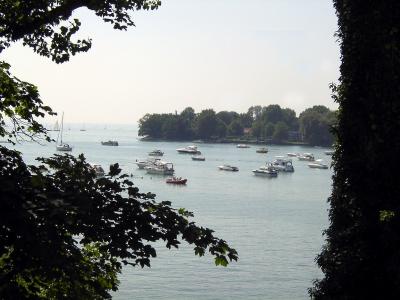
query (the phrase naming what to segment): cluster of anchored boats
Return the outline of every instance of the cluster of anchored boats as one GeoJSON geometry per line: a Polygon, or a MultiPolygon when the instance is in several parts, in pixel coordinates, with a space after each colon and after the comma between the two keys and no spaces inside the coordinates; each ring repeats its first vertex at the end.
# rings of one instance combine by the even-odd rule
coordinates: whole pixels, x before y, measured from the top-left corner
{"type": "MultiPolygon", "coordinates": [[[[292,157],[296,157],[301,161],[307,161],[311,162],[307,165],[311,168],[324,169],[328,169],[328,165],[323,163],[323,160],[321,159],[315,159],[314,155],[311,153],[305,153],[301,154],[297,153],[287,153],[288,156],[292,157]]],[[[333,155],[333,151],[325,151],[325,154],[330,156],[333,155]]]]}
{"type": "MultiPolygon", "coordinates": [[[[160,157],[164,156],[164,152],[158,149],[148,152],[149,159],[136,161],[136,165],[137,165],[139,169],[144,169],[148,174],[167,175],[173,175],[175,172],[174,167],[172,162],[162,161],[160,157]]],[[[183,154],[192,154],[192,160],[199,161],[205,161],[205,157],[201,156],[201,152],[197,148],[196,146],[189,146],[185,148],[181,148],[177,149],[177,152],[183,154]]],[[[186,178],[172,176],[165,181],[170,184],[179,184],[183,185],[186,184],[187,180],[186,178]]]]}
{"type": "MultiPolygon", "coordinates": [[[[136,161],[137,168],[146,170],[148,174],[167,175],[173,175],[175,172],[174,167],[172,162],[162,161],[160,157],[165,153],[158,149],[148,152],[149,158],[145,160],[136,161]]],[[[258,176],[273,177],[277,177],[279,172],[295,172],[291,158],[287,158],[283,156],[276,156],[274,162],[268,162],[264,165],[252,171],[254,175],[258,176]]],[[[307,161],[309,162],[308,166],[311,168],[328,169],[328,165],[324,164],[321,159],[315,159],[313,153],[305,153],[301,154],[295,153],[287,153],[287,157],[296,157],[301,161],[307,161]]],[[[191,145],[184,148],[179,148],[175,150],[181,154],[190,154],[193,161],[205,161],[205,157],[200,155],[201,153],[196,146],[191,145]]],[[[167,183],[176,184],[186,184],[187,179],[174,176],[166,180],[167,183]]],[[[238,167],[231,165],[226,164],[218,166],[218,170],[235,172],[240,171],[238,167]]],[[[265,146],[256,150],[257,153],[268,153],[268,150],[265,146]]],[[[243,144],[239,144],[236,148],[250,148],[250,146],[243,144]]],[[[325,154],[332,155],[333,151],[325,151],[325,154]]]]}

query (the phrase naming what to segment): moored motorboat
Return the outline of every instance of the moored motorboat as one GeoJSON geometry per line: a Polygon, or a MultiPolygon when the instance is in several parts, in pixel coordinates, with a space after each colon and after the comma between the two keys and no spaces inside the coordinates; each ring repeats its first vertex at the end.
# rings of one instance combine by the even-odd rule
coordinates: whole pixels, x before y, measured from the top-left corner
{"type": "Polygon", "coordinates": [[[144,167],[148,174],[163,175],[173,175],[174,173],[174,168],[172,163],[170,162],[164,162],[160,161],[156,163],[156,164],[144,167]]]}
{"type": "Polygon", "coordinates": [[[281,156],[277,156],[275,160],[272,164],[274,168],[278,171],[287,172],[294,172],[294,168],[291,159],[285,159],[285,158],[281,156]]]}
{"type": "Polygon", "coordinates": [[[140,141],[147,141],[152,139],[149,135],[145,135],[143,136],[139,136],[137,139],[140,141]]]}
{"type": "Polygon", "coordinates": [[[311,153],[303,153],[303,154],[298,156],[298,160],[303,161],[314,161],[315,159],[313,154],[311,153]]]}
{"type": "Polygon", "coordinates": [[[257,148],[256,153],[263,153],[264,154],[268,153],[268,149],[266,147],[262,147],[258,149],[257,148]]]}
{"type": "Polygon", "coordinates": [[[147,166],[156,165],[160,160],[160,158],[149,158],[145,160],[136,160],[135,164],[137,165],[139,169],[143,169],[147,166]]]}
{"type": "Polygon", "coordinates": [[[287,156],[292,157],[297,157],[301,154],[295,153],[287,153],[287,156]]]}
{"type": "Polygon", "coordinates": [[[219,168],[217,169],[227,171],[232,171],[234,172],[239,171],[238,167],[233,166],[229,165],[222,165],[217,167],[219,168]]]}
{"type": "Polygon", "coordinates": [[[187,183],[187,179],[185,178],[177,177],[173,176],[175,177],[168,178],[166,181],[166,183],[171,184],[185,185],[187,183]]]}
{"type": "Polygon", "coordinates": [[[321,159],[319,159],[315,161],[308,164],[309,167],[311,168],[324,169],[328,169],[328,165],[323,163],[321,159]]]}
{"type": "Polygon", "coordinates": [[[246,144],[239,144],[235,147],[240,148],[250,148],[250,146],[246,144]]]}
{"type": "Polygon", "coordinates": [[[104,141],[106,142],[101,141],[101,145],[108,146],[117,146],[119,145],[117,141],[114,141],[110,140],[108,141],[104,141]]]}
{"type": "Polygon", "coordinates": [[[334,152],[333,150],[328,150],[323,152],[325,153],[325,154],[329,156],[331,156],[335,153],[334,152]]]}
{"type": "Polygon", "coordinates": [[[271,164],[267,164],[266,166],[262,166],[257,169],[252,171],[255,176],[273,177],[277,177],[278,176],[278,172],[275,167],[271,164]]]}
{"type": "Polygon", "coordinates": [[[191,159],[195,161],[205,161],[205,157],[196,155],[194,156],[192,156],[191,159]]]}
{"type": "Polygon", "coordinates": [[[155,150],[154,150],[148,153],[149,156],[163,156],[164,152],[160,151],[162,150],[157,149],[155,150]]]}
{"type": "Polygon", "coordinates": [[[198,151],[197,146],[191,145],[192,146],[188,146],[184,148],[180,148],[176,149],[177,152],[183,154],[202,154],[200,153],[202,152],[198,151]]]}

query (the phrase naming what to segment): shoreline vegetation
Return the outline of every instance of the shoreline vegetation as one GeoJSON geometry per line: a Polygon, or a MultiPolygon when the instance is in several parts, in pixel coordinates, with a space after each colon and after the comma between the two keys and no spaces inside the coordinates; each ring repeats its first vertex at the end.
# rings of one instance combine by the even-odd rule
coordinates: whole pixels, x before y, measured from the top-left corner
{"type": "Polygon", "coordinates": [[[232,111],[221,111],[217,113],[212,109],[206,109],[197,114],[192,107],[188,107],[179,113],[147,114],[139,120],[139,135],[141,141],[184,141],[212,143],[237,143],[260,144],[295,145],[331,147],[334,140],[331,130],[336,122],[336,111],[332,111],[321,105],[305,109],[297,118],[295,111],[289,108],[281,108],[278,104],[266,106],[251,106],[246,113],[239,113],[232,111]]]}
{"type": "MultiPolygon", "coordinates": [[[[243,143],[255,145],[263,145],[267,144],[274,145],[293,145],[310,146],[310,144],[303,142],[290,141],[274,142],[271,140],[259,140],[243,138],[235,138],[213,139],[198,140],[186,139],[172,139],[158,138],[154,138],[146,136],[139,137],[140,141],[158,142],[186,142],[199,143],[234,144],[239,144],[243,143]]],[[[327,148],[331,146],[326,146],[327,148]]],[[[320,147],[326,147],[322,146],[320,147]]]]}

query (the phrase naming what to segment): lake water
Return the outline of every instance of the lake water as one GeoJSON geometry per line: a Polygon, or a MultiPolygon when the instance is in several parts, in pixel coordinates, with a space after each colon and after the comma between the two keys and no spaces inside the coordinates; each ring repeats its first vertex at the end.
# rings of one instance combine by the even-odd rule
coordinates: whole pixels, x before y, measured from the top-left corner
{"type": "MultiPolygon", "coordinates": [[[[191,144],[182,142],[142,142],[137,140],[137,132],[133,126],[86,126],[87,131],[79,131],[79,127],[67,124],[63,139],[72,145],[74,156],[83,152],[90,162],[106,165],[118,162],[126,173],[133,174],[135,183],[141,190],[155,193],[159,201],[168,200],[177,208],[183,207],[195,213],[196,223],[215,230],[217,236],[226,240],[239,252],[239,261],[231,263],[227,268],[215,266],[211,256],[197,257],[188,245],[183,244],[179,250],[169,250],[157,243],[157,258],[152,260],[152,267],[143,269],[126,267],[120,277],[121,283],[119,291],[113,294],[114,299],[298,299],[308,299],[307,289],[315,278],[322,276],[314,260],[323,243],[322,230],[328,226],[327,207],[326,199],[330,195],[332,170],[309,169],[306,162],[293,159],[295,172],[290,174],[280,173],[278,178],[262,178],[254,176],[251,171],[278,155],[284,155],[289,152],[313,152],[316,158],[322,158],[330,165],[331,159],[322,152],[327,149],[295,146],[268,146],[269,154],[257,154],[255,146],[241,150],[230,144],[197,144],[207,161],[192,161],[190,155],[178,154],[175,149],[191,144]],[[173,162],[177,175],[188,178],[188,186],[173,186],[165,183],[165,177],[147,174],[136,167],[135,160],[146,157],[148,152],[154,149],[160,149],[165,152],[163,159],[173,162]],[[217,166],[225,163],[239,166],[239,172],[218,171],[217,166]],[[119,147],[100,146],[100,140],[118,139],[119,147]]],[[[15,147],[23,153],[26,160],[32,163],[37,156],[51,156],[55,151],[55,144],[39,145],[35,143],[23,143],[15,147]]]]}

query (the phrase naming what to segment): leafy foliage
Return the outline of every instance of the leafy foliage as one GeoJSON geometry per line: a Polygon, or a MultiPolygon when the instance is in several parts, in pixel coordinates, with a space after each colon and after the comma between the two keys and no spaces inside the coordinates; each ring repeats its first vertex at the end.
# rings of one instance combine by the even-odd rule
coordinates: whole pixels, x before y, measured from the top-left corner
{"type": "MultiPolygon", "coordinates": [[[[150,259],[157,255],[152,243],[162,240],[168,248],[178,248],[181,239],[194,246],[195,255],[203,256],[207,250],[215,257],[215,264],[225,266],[232,260],[237,260],[237,252],[224,241],[214,236],[211,229],[199,227],[188,219],[194,215],[183,209],[173,209],[170,202],[155,202],[155,195],[141,193],[121,170],[117,164],[111,166],[106,178],[96,178],[95,172],[82,155],[76,158],[68,155],[38,159],[39,166],[27,166],[18,152],[0,146],[0,299],[107,299],[111,297],[109,292],[118,288],[118,275],[123,265],[150,266],[150,259]]],[[[134,25],[129,13],[136,10],[156,9],[160,4],[160,0],[27,0],[23,1],[1,0],[0,5],[0,53],[14,42],[20,41],[40,55],[51,58],[55,63],[65,63],[72,55],[90,50],[92,40],[73,40],[81,25],[80,20],[72,19],[73,11],[82,7],[87,8],[120,31],[134,25]]],[[[39,134],[49,141],[44,128],[36,119],[48,114],[54,114],[51,109],[43,104],[36,87],[11,75],[9,64],[0,61],[0,136],[13,140],[23,137],[35,139],[39,134]]],[[[152,127],[155,133],[163,127],[165,132],[179,131],[193,120],[194,112],[187,110],[182,120],[176,118],[152,127]]]]}
{"type": "Polygon", "coordinates": [[[9,141],[22,138],[26,138],[30,139],[42,133],[45,133],[45,128],[35,119],[39,117],[43,117],[46,113],[51,115],[54,114],[48,106],[44,106],[39,96],[37,88],[33,85],[22,81],[10,74],[10,65],[4,62],[0,61],[0,137],[7,137],[9,141]]]}
{"type": "Polygon", "coordinates": [[[301,113],[299,117],[300,129],[305,141],[311,145],[316,145],[331,146],[334,141],[333,135],[331,133],[331,128],[335,125],[336,117],[335,112],[331,111],[324,106],[316,106],[307,109],[301,113]]]}
{"type": "Polygon", "coordinates": [[[288,136],[288,132],[289,128],[284,122],[280,121],[275,125],[274,132],[272,138],[275,141],[282,141],[287,140],[288,136]]]}
{"type": "Polygon", "coordinates": [[[215,111],[212,109],[208,109],[201,111],[201,112],[196,118],[195,126],[197,133],[200,138],[206,138],[211,137],[216,133],[217,119],[215,111]]]}
{"type": "Polygon", "coordinates": [[[45,299],[50,295],[65,294],[72,298],[109,298],[108,290],[116,290],[118,283],[116,273],[120,272],[122,264],[150,266],[150,258],[157,256],[152,242],[162,240],[168,248],[180,246],[179,238],[193,245],[196,255],[203,255],[207,249],[214,256],[216,265],[227,265],[228,261],[237,259],[237,252],[228,246],[226,242],[215,237],[212,230],[198,226],[187,219],[193,215],[184,209],[178,210],[173,209],[170,202],[156,202],[153,194],[141,194],[126,175],[122,174],[118,164],[112,165],[106,177],[97,179],[94,170],[85,160],[84,156],[57,155],[52,158],[41,158],[39,166],[25,166],[19,153],[1,147],[0,176],[2,183],[0,187],[0,219],[2,223],[0,230],[0,294],[6,297],[25,298],[34,295],[45,299]]]}
{"type": "Polygon", "coordinates": [[[326,232],[326,243],[317,261],[324,274],[324,278],[316,282],[310,293],[313,299],[400,299],[400,204],[399,200],[400,186],[398,171],[400,156],[400,124],[399,120],[400,104],[400,17],[400,2],[396,0],[378,1],[346,0],[334,0],[339,26],[338,36],[341,46],[341,74],[339,86],[333,86],[333,97],[340,105],[336,130],[337,140],[334,161],[333,191],[329,201],[331,206],[329,211],[330,225],[326,232]]]}
{"type": "Polygon", "coordinates": [[[71,19],[73,11],[79,8],[87,8],[92,11],[106,22],[112,24],[114,29],[125,30],[130,26],[135,26],[128,12],[144,9],[145,10],[158,8],[161,3],[161,0],[45,0],[26,0],[22,1],[8,0],[2,0],[0,3],[0,10],[1,14],[0,23],[0,53],[12,43],[22,39],[24,45],[31,47],[35,52],[43,56],[50,57],[54,62],[61,63],[68,61],[71,55],[88,51],[91,46],[91,40],[79,39],[74,42],[73,37],[79,30],[81,23],[78,19],[71,19]]]}

